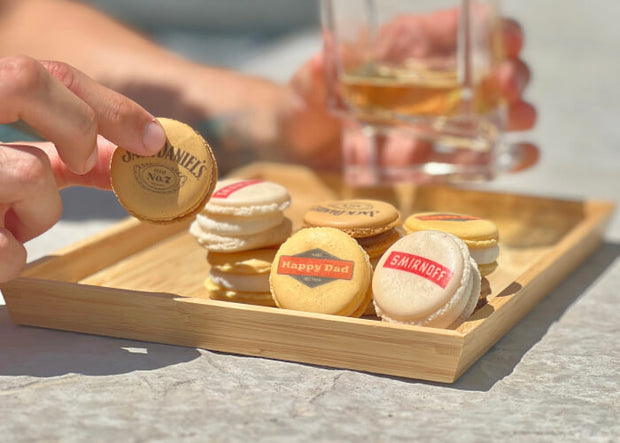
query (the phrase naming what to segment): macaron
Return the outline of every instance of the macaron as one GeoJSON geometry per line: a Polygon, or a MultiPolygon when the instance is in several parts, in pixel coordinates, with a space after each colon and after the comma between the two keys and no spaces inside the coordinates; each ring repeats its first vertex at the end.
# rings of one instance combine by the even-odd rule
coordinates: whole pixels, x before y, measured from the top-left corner
{"type": "Polygon", "coordinates": [[[284,216],[281,223],[274,227],[265,231],[244,235],[221,235],[208,231],[202,230],[196,219],[190,226],[190,233],[195,237],[198,244],[210,251],[223,252],[237,252],[279,245],[288,238],[292,230],[292,221],[284,216]]]}
{"type": "Polygon", "coordinates": [[[399,211],[391,204],[383,201],[367,199],[351,199],[345,200],[329,201],[317,204],[308,209],[304,214],[303,223],[304,227],[331,227],[341,230],[357,240],[359,244],[363,247],[371,259],[381,256],[401,235],[397,229],[401,220],[399,211]]]}
{"type": "Polygon", "coordinates": [[[277,249],[273,248],[265,248],[256,250],[228,253],[220,253],[211,251],[207,252],[207,261],[210,266],[209,274],[205,284],[210,298],[215,299],[270,306],[275,306],[271,296],[269,284],[269,274],[277,249]]]}
{"type": "Polygon", "coordinates": [[[205,212],[213,214],[225,214],[239,216],[251,216],[261,214],[270,214],[275,212],[282,211],[290,206],[291,199],[287,188],[277,183],[256,179],[241,180],[239,179],[226,179],[219,182],[208,205],[205,208],[205,212]]]}
{"type": "Polygon", "coordinates": [[[213,193],[217,180],[217,166],[212,150],[205,140],[188,125],[172,119],[158,118],[166,134],[166,144],[159,153],[146,157],[129,152],[120,146],[115,149],[110,164],[110,175],[113,190],[122,206],[132,215],[141,220],[154,223],[170,223],[186,219],[193,216],[203,208],[213,193]]]}
{"type": "Polygon", "coordinates": [[[221,252],[238,252],[280,245],[292,232],[292,221],[282,212],[290,205],[291,199],[287,189],[280,184],[261,180],[250,180],[228,179],[219,182],[210,200],[196,217],[190,228],[190,232],[201,246],[210,251],[221,252]]]}
{"type": "Polygon", "coordinates": [[[278,248],[264,248],[230,253],[224,253],[213,251],[208,251],[207,256],[207,261],[211,267],[223,272],[229,272],[239,274],[269,274],[277,249],[278,248]]]}
{"type": "Polygon", "coordinates": [[[413,214],[407,217],[403,224],[403,228],[409,233],[424,230],[437,230],[450,233],[462,239],[470,250],[470,254],[476,262],[482,276],[488,275],[497,268],[497,259],[500,252],[498,242],[499,234],[497,226],[493,221],[464,214],[443,212],[423,212],[413,214]]]}
{"type": "Polygon", "coordinates": [[[373,302],[378,316],[384,321],[440,328],[454,328],[471,315],[477,304],[481,286],[481,277],[476,264],[469,254],[469,250],[463,241],[454,235],[439,231],[419,231],[405,236],[393,244],[381,258],[375,269],[372,282],[373,302]]]}
{"type": "Polygon", "coordinates": [[[319,313],[357,317],[364,313],[371,299],[371,280],[372,270],[367,253],[363,249],[352,237],[340,230],[328,227],[304,228],[296,232],[280,246],[273,262],[270,275],[270,288],[275,304],[280,308],[319,313]]]}
{"type": "Polygon", "coordinates": [[[224,301],[274,307],[275,305],[270,292],[248,291],[241,291],[234,289],[223,287],[212,281],[211,277],[208,277],[205,281],[204,285],[211,299],[224,301]]]}

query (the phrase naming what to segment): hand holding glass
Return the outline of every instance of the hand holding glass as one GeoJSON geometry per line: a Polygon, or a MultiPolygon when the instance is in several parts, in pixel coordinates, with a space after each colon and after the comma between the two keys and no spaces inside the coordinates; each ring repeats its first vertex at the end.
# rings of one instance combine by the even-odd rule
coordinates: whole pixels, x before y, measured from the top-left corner
{"type": "Polygon", "coordinates": [[[343,118],[343,153],[345,178],[353,185],[373,185],[406,180],[418,182],[490,179],[496,174],[495,160],[501,145],[501,137],[505,119],[505,110],[500,96],[497,78],[498,68],[503,59],[500,23],[496,2],[492,0],[322,0],[323,39],[331,108],[343,118]]]}

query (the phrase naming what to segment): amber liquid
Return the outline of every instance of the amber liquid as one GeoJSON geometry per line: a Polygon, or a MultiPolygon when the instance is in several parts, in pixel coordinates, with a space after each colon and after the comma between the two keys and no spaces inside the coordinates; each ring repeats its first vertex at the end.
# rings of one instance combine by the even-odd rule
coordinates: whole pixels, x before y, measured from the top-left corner
{"type": "Polygon", "coordinates": [[[341,89],[344,100],[353,111],[369,117],[379,117],[388,115],[438,117],[448,117],[467,112],[474,112],[481,115],[490,112],[499,105],[499,94],[496,80],[490,76],[483,79],[468,89],[458,82],[456,72],[452,71],[430,71],[413,74],[404,70],[399,70],[381,67],[371,69],[367,67],[341,77],[341,89]]]}

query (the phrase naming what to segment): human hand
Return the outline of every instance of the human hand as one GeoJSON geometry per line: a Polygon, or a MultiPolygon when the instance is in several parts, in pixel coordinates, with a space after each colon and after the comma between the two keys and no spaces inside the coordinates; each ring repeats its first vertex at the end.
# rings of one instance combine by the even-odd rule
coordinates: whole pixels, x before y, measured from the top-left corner
{"type": "Polygon", "coordinates": [[[83,185],[109,189],[109,162],[115,145],[120,145],[137,154],[152,155],[162,148],[165,142],[165,133],[155,118],[134,102],[98,84],[76,69],[64,63],[44,61],[40,62],[25,56],[0,58],[0,125],[22,120],[50,142],[46,143],[0,143],[0,282],[16,278],[26,261],[24,243],[46,231],[58,221],[62,207],[58,189],[73,185],[83,185]]]}
{"type": "MultiPolygon", "coordinates": [[[[290,85],[302,103],[291,122],[290,138],[297,141],[289,145],[295,149],[297,158],[307,162],[319,161],[319,166],[340,166],[342,153],[340,136],[342,129],[337,119],[328,112],[328,96],[324,73],[325,66],[322,54],[318,54],[302,66],[291,79],[290,85]]],[[[502,23],[503,37],[506,60],[500,67],[497,76],[499,90],[507,105],[507,131],[519,131],[529,129],[536,123],[536,109],[522,97],[530,78],[529,68],[519,57],[523,44],[523,32],[518,23],[505,18],[502,23]]],[[[413,51],[417,56],[422,51],[441,53],[454,42],[449,42],[441,33],[454,27],[455,13],[449,12],[425,17],[425,23],[417,23],[427,35],[429,44],[421,48],[413,45],[407,39],[408,33],[402,29],[411,25],[408,21],[420,18],[408,16],[396,21],[384,31],[382,39],[390,43],[379,49],[393,58],[405,57],[413,51]]],[[[391,137],[383,140],[379,162],[385,165],[400,165],[424,162],[429,153],[428,146],[404,137],[391,137]]],[[[343,134],[342,142],[348,155],[357,156],[360,162],[367,161],[364,157],[364,137],[362,133],[348,127],[343,134]]],[[[522,144],[518,164],[514,165],[514,169],[524,169],[535,164],[538,158],[538,148],[530,144],[522,144]]]]}

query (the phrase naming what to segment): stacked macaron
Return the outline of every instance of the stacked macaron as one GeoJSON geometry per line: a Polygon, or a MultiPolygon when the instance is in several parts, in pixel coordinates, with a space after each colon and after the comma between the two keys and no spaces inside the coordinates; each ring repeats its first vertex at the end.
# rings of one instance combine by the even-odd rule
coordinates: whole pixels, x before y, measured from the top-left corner
{"type": "Polygon", "coordinates": [[[498,237],[498,230],[496,224],[490,220],[464,214],[441,212],[424,212],[410,215],[404,222],[403,227],[409,233],[424,230],[437,230],[453,234],[463,240],[469,249],[471,255],[476,262],[482,276],[490,275],[496,268],[499,254],[498,237]]]}
{"type": "Polygon", "coordinates": [[[374,266],[383,253],[397,240],[402,236],[397,228],[400,222],[400,214],[394,206],[387,202],[367,199],[353,199],[324,202],[313,206],[304,214],[303,224],[307,227],[332,227],[347,233],[357,241],[367,253],[371,262],[374,266]]]}
{"type": "Polygon", "coordinates": [[[360,317],[366,310],[372,298],[371,287],[372,269],[367,254],[352,237],[338,229],[326,227],[300,229],[281,245],[273,262],[270,277],[270,285],[273,299],[278,307],[302,311],[354,317],[360,317]]]}
{"type": "Polygon", "coordinates": [[[482,288],[478,298],[481,304],[485,303],[487,297],[491,292],[490,286],[486,276],[493,272],[498,266],[499,248],[498,241],[499,235],[497,226],[493,221],[465,214],[444,212],[424,212],[413,214],[406,218],[403,227],[408,233],[424,230],[437,230],[453,234],[463,240],[469,250],[470,254],[477,264],[480,273],[482,277],[482,288]]]}
{"type": "Polygon", "coordinates": [[[439,231],[419,231],[405,236],[392,245],[381,258],[375,269],[372,284],[374,306],[377,313],[384,321],[440,328],[454,328],[469,317],[473,312],[477,304],[481,286],[481,278],[477,266],[464,242],[454,235],[439,231]]]}
{"type": "Polygon", "coordinates": [[[211,298],[266,305],[273,305],[269,285],[269,273],[277,248],[291,235],[292,223],[282,212],[290,205],[290,195],[285,187],[276,183],[260,180],[227,179],[218,183],[210,200],[196,217],[190,228],[190,232],[207,251],[207,261],[210,265],[209,275],[205,283],[211,298]]]}

